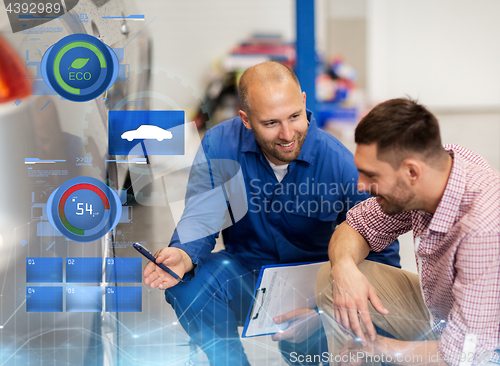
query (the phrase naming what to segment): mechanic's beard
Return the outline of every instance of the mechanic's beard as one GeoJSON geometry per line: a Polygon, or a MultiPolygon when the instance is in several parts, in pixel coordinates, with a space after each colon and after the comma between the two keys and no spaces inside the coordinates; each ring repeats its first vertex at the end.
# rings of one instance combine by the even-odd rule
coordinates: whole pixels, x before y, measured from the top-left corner
{"type": "Polygon", "coordinates": [[[268,142],[263,140],[260,135],[254,132],[254,136],[262,151],[271,156],[282,162],[289,163],[297,159],[300,154],[303,144],[307,135],[307,129],[306,132],[297,136],[296,141],[296,146],[292,153],[286,153],[280,152],[276,146],[275,147],[276,142],[268,142]]]}

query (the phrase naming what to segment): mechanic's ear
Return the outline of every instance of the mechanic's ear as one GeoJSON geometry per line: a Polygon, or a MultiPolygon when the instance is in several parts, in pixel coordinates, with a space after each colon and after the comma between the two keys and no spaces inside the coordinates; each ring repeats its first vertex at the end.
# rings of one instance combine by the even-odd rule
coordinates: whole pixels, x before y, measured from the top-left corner
{"type": "Polygon", "coordinates": [[[242,110],[239,110],[239,115],[244,125],[247,129],[252,130],[249,118],[246,112],[242,110]]]}

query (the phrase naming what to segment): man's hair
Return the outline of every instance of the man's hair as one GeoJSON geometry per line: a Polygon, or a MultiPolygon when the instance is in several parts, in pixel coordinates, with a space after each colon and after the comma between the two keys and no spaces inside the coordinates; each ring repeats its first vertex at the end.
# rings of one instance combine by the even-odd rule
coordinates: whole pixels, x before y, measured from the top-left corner
{"type": "Polygon", "coordinates": [[[238,93],[242,109],[250,116],[250,107],[248,91],[250,84],[255,83],[266,84],[282,82],[289,78],[295,82],[300,90],[300,84],[296,76],[292,70],[282,63],[274,61],[269,61],[254,66],[246,70],[241,77],[238,84],[238,93]]]}
{"type": "Polygon", "coordinates": [[[386,101],[373,108],[359,123],[355,131],[355,143],[368,145],[376,142],[377,150],[377,159],[388,162],[395,169],[399,168],[404,160],[410,156],[417,155],[428,163],[439,163],[446,154],[441,142],[439,125],[436,117],[423,106],[410,99],[400,98],[386,101]]]}

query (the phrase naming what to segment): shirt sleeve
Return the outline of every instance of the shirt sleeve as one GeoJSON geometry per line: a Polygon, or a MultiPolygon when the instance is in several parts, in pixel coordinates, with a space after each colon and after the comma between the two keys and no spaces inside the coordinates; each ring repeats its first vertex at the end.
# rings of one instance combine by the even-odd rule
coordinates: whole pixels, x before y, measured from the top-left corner
{"type": "Polygon", "coordinates": [[[401,235],[412,229],[411,211],[404,212],[399,214],[390,216],[384,213],[374,197],[372,197],[358,204],[348,211],[346,219],[348,224],[365,238],[373,251],[380,252],[394,241],[401,235]]]}
{"type": "Polygon", "coordinates": [[[201,267],[208,258],[215,245],[216,240],[223,225],[227,209],[227,205],[221,185],[216,186],[219,181],[212,170],[210,162],[216,155],[212,144],[210,130],[205,135],[191,167],[186,193],[185,206],[183,213],[173,235],[169,246],[184,250],[190,257],[195,267],[194,271],[183,278],[189,280],[201,267]]]}
{"type": "Polygon", "coordinates": [[[442,333],[439,348],[440,353],[444,360],[451,366],[458,366],[461,361],[470,362],[474,365],[488,362],[494,351],[500,343],[500,237],[500,233],[476,233],[467,235],[460,244],[459,248],[455,257],[455,277],[452,290],[455,301],[449,314],[446,326],[442,333]]]}

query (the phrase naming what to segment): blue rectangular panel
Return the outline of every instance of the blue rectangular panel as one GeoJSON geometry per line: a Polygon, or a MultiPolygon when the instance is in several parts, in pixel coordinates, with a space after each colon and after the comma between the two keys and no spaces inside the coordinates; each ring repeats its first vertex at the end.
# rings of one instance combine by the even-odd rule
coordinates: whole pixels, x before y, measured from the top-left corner
{"type": "Polygon", "coordinates": [[[71,283],[100,283],[102,280],[102,258],[80,258],[77,257],[73,258],[66,258],[66,282],[71,283]]]}
{"type": "Polygon", "coordinates": [[[111,283],[142,283],[142,258],[106,258],[105,277],[106,282],[111,283]]]}
{"type": "Polygon", "coordinates": [[[26,288],[26,312],[63,312],[63,286],[55,287],[30,286],[26,288]]]}
{"type": "Polygon", "coordinates": [[[30,257],[26,259],[26,282],[31,283],[63,283],[63,267],[62,258],[52,258],[30,257]]]}
{"type": "Polygon", "coordinates": [[[109,111],[109,155],[183,155],[185,150],[184,145],[185,136],[184,127],[184,111],[109,111]]]}
{"type": "Polygon", "coordinates": [[[102,312],[102,287],[96,287],[68,286],[66,289],[66,312],[102,312]]]}
{"type": "Polygon", "coordinates": [[[135,287],[106,287],[106,312],[142,312],[142,287],[137,286],[135,287]]]}

